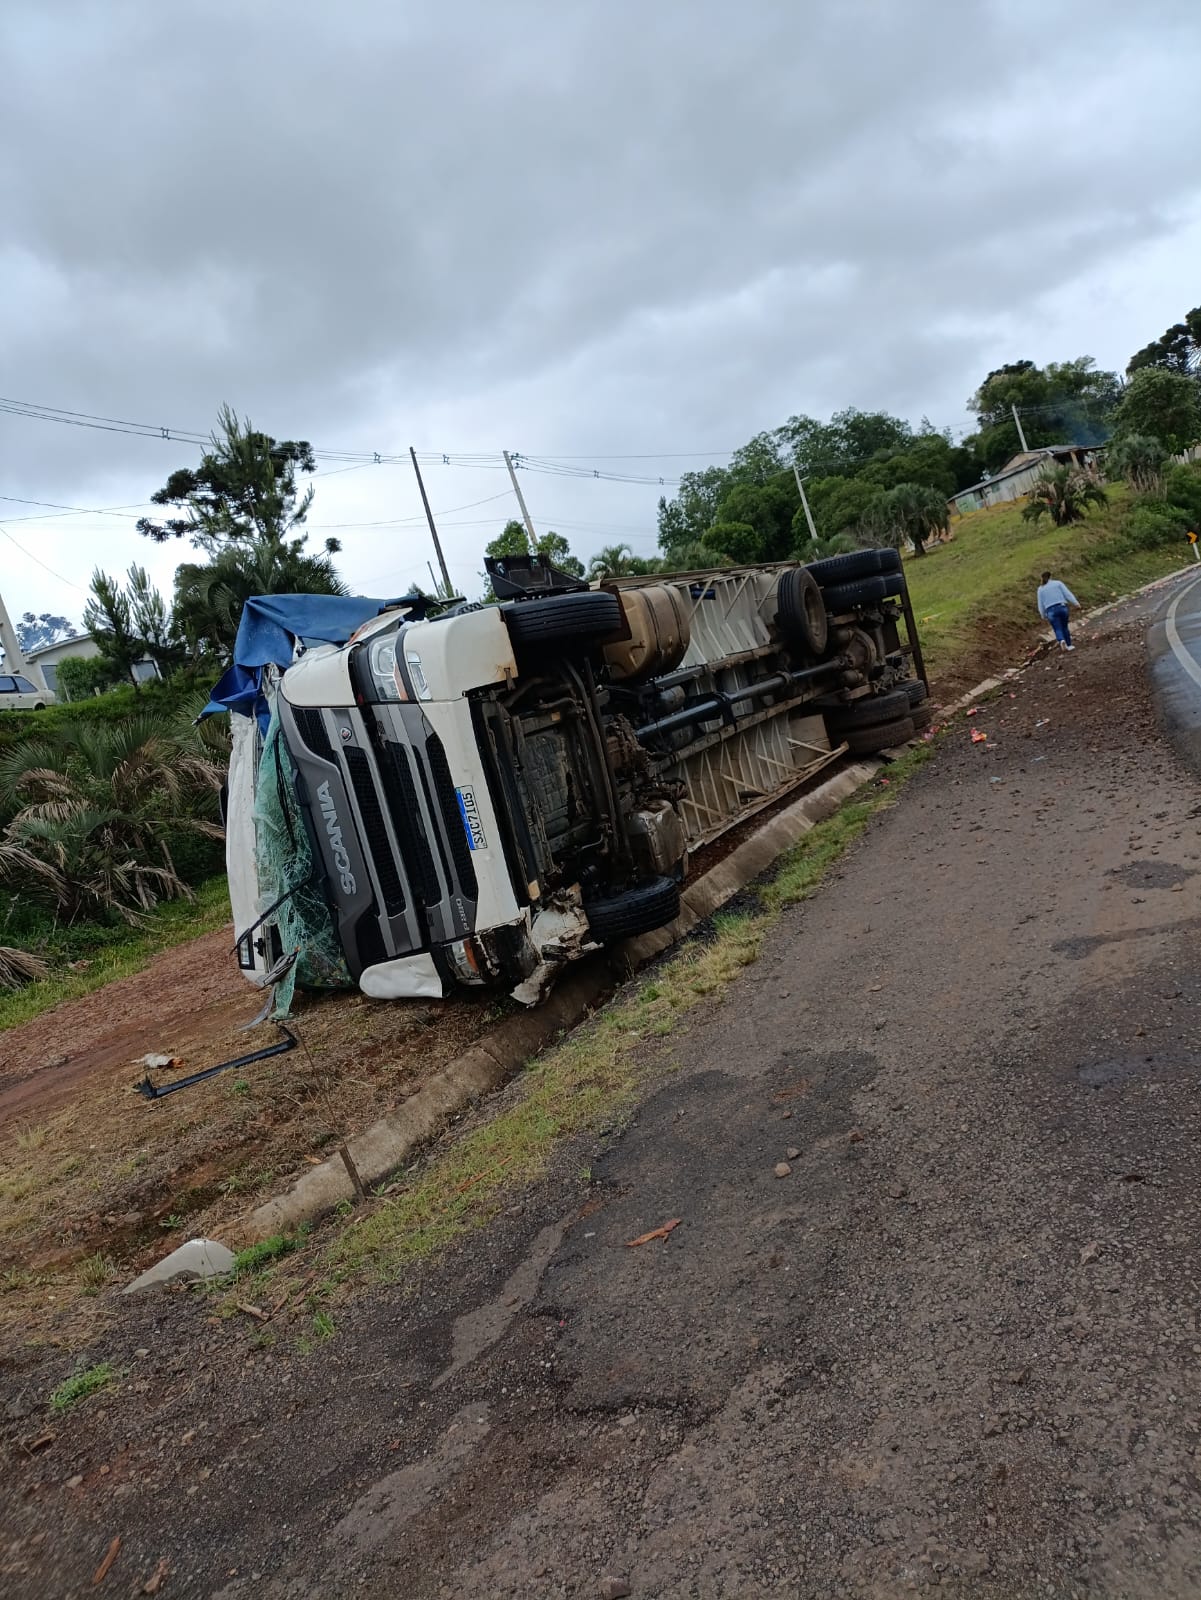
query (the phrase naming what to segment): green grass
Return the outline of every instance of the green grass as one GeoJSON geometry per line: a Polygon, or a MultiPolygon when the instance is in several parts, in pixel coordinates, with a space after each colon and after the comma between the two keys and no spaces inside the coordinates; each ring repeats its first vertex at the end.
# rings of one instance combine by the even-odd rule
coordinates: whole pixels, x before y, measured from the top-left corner
{"type": "Polygon", "coordinates": [[[231,1270],[232,1275],[236,1278],[242,1278],[261,1269],[267,1264],[295,1250],[302,1241],[298,1238],[280,1234],[268,1237],[237,1252],[231,1270]]]}
{"type": "Polygon", "coordinates": [[[394,1279],[489,1220],[506,1204],[512,1191],[541,1177],[561,1140],[609,1123],[631,1105],[656,1070],[654,1053],[639,1047],[671,1037],[696,1005],[726,989],[756,958],[784,908],[809,896],[878,810],[891,803],[908,776],[932,753],[924,744],[888,768],[888,787],[876,780],[830,818],[816,825],[782,857],[770,881],[762,885],[748,908],[715,916],[711,939],[691,941],[666,960],[649,981],[622,995],[526,1069],[514,1103],[457,1141],[397,1187],[390,1197],[348,1217],[326,1249],[325,1262],[333,1279],[394,1279]]]}
{"type": "Polygon", "coordinates": [[[56,1388],[49,1397],[49,1404],[53,1413],[61,1415],[77,1403],[104,1388],[119,1375],[110,1362],[102,1362],[73,1374],[56,1388]]]}
{"type": "Polygon", "coordinates": [[[230,918],[227,882],[223,876],[208,880],[197,889],[194,901],[174,901],[162,904],[151,915],[147,924],[99,947],[84,971],[63,970],[15,991],[0,993],[0,1032],[26,1022],[64,1001],[88,994],[115,980],[141,970],[161,951],[223,926],[230,918]]]}
{"type": "Polygon", "coordinates": [[[1125,546],[1123,526],[1132,501],[1128,488],[1119,484],[1108,487],[1109,504],[1072,527],[1055,528],[1045,520],[1035,525],[1021,520],[1022,502],[972,513],[954,521],[952,543],[933,547],[924,559],[910,559],[905,565],[927,666],[935,677],[971,667],[981,677],[997,656],[1011,658],[1020,641],[1040,630],[1034,596],[1042,570],[1049,568],[1069,585],[1087,610],[1184,565],[1191,558],[1188,544],[1130,550],[1125,546]]]}

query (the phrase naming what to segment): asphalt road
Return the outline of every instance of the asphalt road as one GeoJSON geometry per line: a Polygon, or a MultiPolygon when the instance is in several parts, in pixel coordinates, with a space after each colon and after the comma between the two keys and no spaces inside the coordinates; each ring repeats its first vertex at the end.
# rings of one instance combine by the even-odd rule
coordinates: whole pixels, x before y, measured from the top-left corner
{"type": "MultiPolygon", "coordinates": [[[[112,1536],[121,1535],[120,1593],[167,1565],[163,1594],[241,1600],[330,1600],[356,1593],[435,1597],[885,1597],[931,1590],[971,1596],[1192,1597],[1201,1592],[1199,1139],[1201,786],[1161,731],[1146,664],[1149,626],[1157,691],[1169,702],[1157,639],[1176,595],[1165,591],[1111,613],[1068,655],[1040,662],[971,720],[989,736],[973,745],[965,718],[812,900],[784,916],[768,952],[667,1046],[675,1067],[625,1128],[564,1153],[550,1179],[414,1285],[382,1289],[340,1317],[337,1337],[306,1356],[254,1349],[240,1324],[182,1326],[173,1308],[145,1306],[102,1351],[137,1380],[77,1413],[5,1480],[6,1594],[83,1595],[112,1536]],[[630,1249],[627,1241],[676,1217],[665,1241],[630,1249]],[[592,1168],[588,1203],[578,1204],[580,1164],[592,1168]]],[[[1171,612],[1180,641],[1194,640],[1196,589],[1171,612]]]]}
{"type": "Polygon", "coordinates": [[[1166,587],[1157,600],[1148,639],[1152,680],[1164,723],[1181,756],[1195,771],[1201,772],[1201,566],[1197,573],[1166,587]]]}

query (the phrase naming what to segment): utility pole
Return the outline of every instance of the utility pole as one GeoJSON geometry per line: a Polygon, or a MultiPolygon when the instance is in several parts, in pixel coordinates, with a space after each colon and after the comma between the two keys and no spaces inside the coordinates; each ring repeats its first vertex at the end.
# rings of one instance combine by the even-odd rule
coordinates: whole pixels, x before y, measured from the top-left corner
{"type": "Polygon", "coordinates": [[[426,516],[445,587],[445,597],[449,599],[453,592],[449,575],[433,516],[417,461],[415,450],[411,445],[410,454],[426,516]]]}
{"type": "Polygon", "coordinates": [[[1022,451],[1026,453],[1029,449],[1016,405],[1017,404],[1011,403],[1011,410],[1017,429],[1022,451]]]}
{"type": "Polygon", "coordinates": [[[806,496],[802,480],[797,466],[794,462],[794,474],[802,506],[811,537],[815,544],[818,540],[818,535],[806,496]]]}
{"type": "MultiPolygon", "coordinates": [[[[2,593],[0,593],[0,644],[4,652],[4,670],[6,674],[28,674],[29,670],[15,632],[5,606],[2,593]]],[[[34,676],[40,679],[42,674],[35,670],[34,676]]]]}
{"type": "Polygon", "coordinates": [[[529,539],[529,549],[531,554],[537,555],[537,540],[532,522],[517,479],[510,454],[507,450],[502,452],[509,474],[514,492],[520,508],[529,539]]]}

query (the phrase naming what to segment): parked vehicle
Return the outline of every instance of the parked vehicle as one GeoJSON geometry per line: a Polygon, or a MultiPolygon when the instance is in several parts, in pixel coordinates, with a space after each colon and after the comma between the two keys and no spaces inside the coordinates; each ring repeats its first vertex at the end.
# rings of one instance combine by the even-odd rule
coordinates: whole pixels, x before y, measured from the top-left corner
{"type": "Polygon", "coordinates": [[[237,734],[230,780],[229,871],[242,966],[261,983],[298,940],[273,903],[298,892],[288,861],[303,858],[306,893],[313,885],[346,975],[377,998],[445,994],[455,985],[503,984],[528,1003],[539,998],[564,964],[597,947],[673,922],[690,854],[842,755],[900,745],[929,717],[913,621],[897,552],[871,549],[822,561],[607,581],[593,589],[530,556],[487,562],[499,605],[454,604],[435,617],[417,597],[389,604],[342,643],[309,647],[279,676],[266,744],[253,725],[237,734]],[[263,852],[263,791],[272,808],[272,848],[263,852]]]}
{"type": "Polygon", "coordinates": [[[0,710],[39,710],[56,703],[57,697],[54,692],[38,687],[31,679],[22,674],[5,674],[0,671],[0,710]]]}

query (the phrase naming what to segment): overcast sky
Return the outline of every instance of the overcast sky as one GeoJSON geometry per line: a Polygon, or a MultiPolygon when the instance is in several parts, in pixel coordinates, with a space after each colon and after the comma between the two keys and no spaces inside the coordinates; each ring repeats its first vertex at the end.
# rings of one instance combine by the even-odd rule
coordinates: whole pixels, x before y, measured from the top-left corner
{"type": "MultiPolygon", "coordinates": [[[[225,400],[270,432],[338,450],[522,451],[649,477],[702,466],[793,413],[876,406],[964,430],[968,393],[1000,361],[1089,355],[1114,368],[1201,299],[1201,15],[1196,0],[969,0],[573,0],[573,4],[171,0],[7,0],[0,13],[6,134],[0,146],[0,394],[64,409],[205,432],[225,400]]],[[[185,547],[153,548],[132,531],[137,504],[198,452],[174,441],[0,416],[0,495],[84,507],[134,506],[127,516],[73,516],[0,499],[0,580],[10,609],[81,613],[90,569],[145,562],[165,588],[185,547]]],[[[390,464],[334,473],[327,461],[311,519],[314,527],[402,518],[392,526],[341,527],[343,574],[358,592],[392,594],[425,575],[429,549],[411,472],[390,464]]],[[[522,482],[536,523],[568,533],[579,555],[621,540],[653,553],[657,487],[527,473],[522,482]]],[[[514,509],[502,470],[431,467],[429,486],[457,583],[476,593],[481,547],[514,509]]]]}

